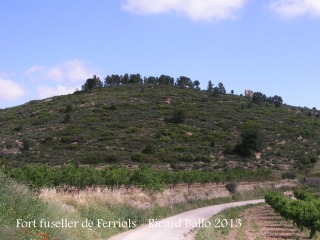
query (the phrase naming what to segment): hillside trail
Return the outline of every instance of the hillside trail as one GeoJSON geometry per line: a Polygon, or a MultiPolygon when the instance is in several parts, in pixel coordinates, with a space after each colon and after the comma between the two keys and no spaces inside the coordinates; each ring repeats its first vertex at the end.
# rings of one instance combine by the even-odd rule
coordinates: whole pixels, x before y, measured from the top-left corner
{"type": "Polygon", "coordinates": [[[205,227],[206,221],[210,219],[212,216],[217,214],[225,209],[235,207],[242,206],[250,204],[254,204],[263,203],[265,199],[259,199],[257,200],[253,200],[237,202],[228,203],[210,206],[196,209],[185,212],[157,221],[154,219],[149,219],[149,223],[137,228],[120,234],[109,238],[109,240],[141,240],[145,239],[152,240],[189,240],[194,239],[194,234],[196,229],[200,227],[205,227]]]}

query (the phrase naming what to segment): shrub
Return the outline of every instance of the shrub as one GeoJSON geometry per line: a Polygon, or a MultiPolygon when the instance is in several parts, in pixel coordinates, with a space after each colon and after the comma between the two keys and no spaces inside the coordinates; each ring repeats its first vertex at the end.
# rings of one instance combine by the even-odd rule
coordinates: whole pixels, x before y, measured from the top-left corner
{"type": "Polygon", "coordinates": [[[233,181],[234,182],[230,182],[225,185],[225,188],[232,194],[234,194],[235,193],[238,186],[238,185],[237,183],[233,181]]]}
{"type": "Polygon", "coordinates": [[[315,156],[311,156],[310,158],[310,162],[314,164],[315,163],[317,162],[317,157],[315,156]]]}
{"type": "Polygon", "coordinates": [[[71,103],[67,105],[65,111],[65,113],[70,113],[73,109],[73,105],[71,103]]]}
{"type": "Polygon", "coordinates": [[[204,162],[209,163],[211,160],[211,158],[207,156],[202,156],[204,155],[200,156],[196,156],[194,160],[194,161],[199,162],[204,162]]]}
{"type": "Polygon", "coordinates": [[[282,179],[296,179],[297,177],[297,172],[293,171],[287,171],[282,174],[282,179]]]}
{"type": "Polygon", "coordinates": [[[144,162],[145,160],[145,156],[141,154],[136,154],[132,156],[131,155],[131,160],[135,162],[144,162]]]}
{"type": "Polygon", "coordinates": [[[193,162],[194,161],[194,157],[192,155],[188,154],[183,154],[185,155],[182,155],[179,157],[179,161],[188,162],[193,162]]]}
{"type": "Polygon", "coordinates": [[[22,144],[22,150],[25,151],[29,151],[31,147],[31,141],[27,139],[23,139],[22,144]]]}
{"type": "Polygon", "coordinates": [[[114,153],[106,155],[105,160],[105,162],[109,163],[113,163],[118,161],[118,156],[114,153]]]}
{"type": "Polygon", "coordinates": [[[109,108],[109,110],[117,110],[117,109],[116,105],[111,105],[109,108]]]}
{"type": "Polygon", "coordinates": [[[142,151],[143,153],[147,154],[151,154],[155,153],[155,149],[154,149],[153,145],[149,144],[148,143],[142,151]]]}
{"type": "Polygon", "coordinates": [[[65,115],[63,120],[62,123],[69,123],[71,120],[71,116],[69,112],[67,113],[65,114],[67,115],[65,115]]]}
{"type": "Polygon", "coordinates": [[[169,121],[176,124],[180,124],[184,123],[186,118],[186,114],[184,110],[182,109],[178,109],[174,111],[173,114],[173,115],[169,121]]]}
{"type": "Polygon", "coordinates": [[[13,130],[15,131],[19,131],[23,130],[23,126],[22,125],[19,125],[15,126],[13,130]]]}

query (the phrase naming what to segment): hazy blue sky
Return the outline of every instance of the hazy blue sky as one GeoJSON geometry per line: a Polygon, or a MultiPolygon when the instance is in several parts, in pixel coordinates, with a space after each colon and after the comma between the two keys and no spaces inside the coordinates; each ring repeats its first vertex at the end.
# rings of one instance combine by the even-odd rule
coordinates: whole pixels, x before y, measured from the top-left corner
{"type": "Polygon", "coordinates": [[[215,85],[223,81],[228,93],[233,89],[237,95],[248,89],[259,91],[268,95],[281,95],[286,104],[320,108],[320,38],[320,0],[134,0],[54,0],[30,0],[26,1],[10,0],[0,0],[0,108],[10,107],[32,100],[73,92],[83,84],[87,78],[95,74],[102,79],[111,74],[139,73],[143,76],[158,76],[162,74],[170,75],[176,78],[182,75],[201,82],[200,88],[205,89],[209,79],[215,85]]]}

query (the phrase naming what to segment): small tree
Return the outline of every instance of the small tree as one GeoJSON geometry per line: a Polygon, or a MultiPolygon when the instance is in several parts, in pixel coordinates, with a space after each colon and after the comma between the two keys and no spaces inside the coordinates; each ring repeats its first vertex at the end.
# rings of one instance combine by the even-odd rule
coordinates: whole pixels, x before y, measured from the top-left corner
{"type": "Polygon", "coordinates": [[[201,89],[199,88],[200,82],[201,81],[196,80],[193,82],[193,84],[196,88],[197,89],[201,89]]]}
{"type": "Polygon", "coordinates": [[[213,89],[213,93],[212,93],[214,97],[219,97],[220,93],[220,91],[218,87],[214,87],[213,89]]]}
{"type": "Polygon", "coordinates": [[[73,108],[73,106],[70,102],[66,107],[65,113],[69,113],[72,112],[73,108]]]}
{"type": "Polygon", "coordinates": [[[211,81],[212,80],[209,80],[207,90],[209,92],[213,92],[213,85],[211,81]]]}
{"type": "Polygon", "coordinates": [[[249,120],[244,123],[243,122],[241,133],[241,143],[237,144],[234,149],[234,152],[244,157],[248,157],[252,155],[254,150],[255,151],[260,151],[262,146],[262,137],[259,130],[258,124],[250,120],[249,120]]]}
{"type": "Polygon", "coordinates": [[[221,94],[226,94],[226,90],[225,87],[221,81],[218,85],[220,95],[221,94]]]}
{"type": "Polygon", "coordinates": [[[237,182],[233,181],[234,182],[230,182],[225,185],[225,188],[232,194],[234,194],[235,193],[238,186],[237,182]]]}
{"type": "Polygon", "coordinates": [[[151,154],[155,153],[155,150],[153,145],[151,144],[147,144],[143,150],[141,151],[146,154],[151,154]]]}
{"type": "Polygon", "coordinates": [[[71,121],[71,115],[68,111],[68,113],[65,114],[67,115],[65,115],[63,120],[62,123],[67,123],[71,121]]]}
{"type": "Polygon", "coordinates": [[[31,141],[27,139],[23,139],[22,144],[22,150],[25,151],[29,151],[31,147],[31,141]]]}

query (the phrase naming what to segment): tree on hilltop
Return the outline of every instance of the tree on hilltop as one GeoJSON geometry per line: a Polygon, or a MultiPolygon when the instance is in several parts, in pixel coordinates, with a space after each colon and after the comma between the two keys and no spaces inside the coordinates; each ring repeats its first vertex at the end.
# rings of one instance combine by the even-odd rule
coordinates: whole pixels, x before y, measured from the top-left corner
{"type": "Polygon", "coordinates": [[[196,89],[201,89],[199,88],[200,82],[199,80],[196,80],[193,82],[193,86],[194,85],[196,89]]]}
{"type": "Polygon", "coordinates": [[[219,87],[214,87],[212,93],[214,97],[219,97],[220,93],[219,87]]]}
{"type": "Polygon", "coordinates": [[[177,78],[177,85],[183,87],[189,88],[193,88],[193,83],[191,79],[187,77],[183,76],[179,76],[181,77],[177,78]]]}
{"type": "Polygon", "coordinates": [[[103,84],[99,77],[98,77],[95,75],[93,75],[93,77],[86,80],[86,81],[84,85],[82,85],[82,90],[86,92],[95,89],[93,88],[103,87],[103,84]]]}
{"type": "Polygon", "coordinates": [[[281,96],[276,95],[272,97],[270,97],[270,102],[271,100],[272,104],[273,102],[275,107],[280,107],[282,105],[283,101],[281,96]]]}
{"type": "Polygon", "coordinates": [[[157,80],[158,80],[157,83],[159,85],[174,85],[174,78],[170,76],[162,74],[157,80]]]}
{"type": "Polygon", "coordinates": [[[209,80],[207,90],[209,92],[213,92],[213,85],[211,81],[212,80],[209,80]]]}
{"type": "Polygon", "coordinates": [[[267,99],[266,95],[260,92],[254,92],[252,98],[252,102],[256,104],[260,104],[265,101],[267,100],[267,99]]]}
{"type": "Polygon", "coordinates": [[[226,94],[226,90],[225,87],[221,81],[218,85],[220,95],[221,94],[226,94]]]}

